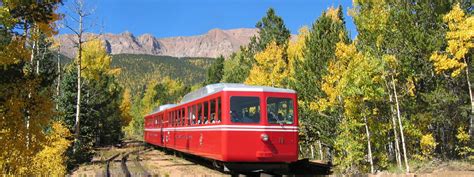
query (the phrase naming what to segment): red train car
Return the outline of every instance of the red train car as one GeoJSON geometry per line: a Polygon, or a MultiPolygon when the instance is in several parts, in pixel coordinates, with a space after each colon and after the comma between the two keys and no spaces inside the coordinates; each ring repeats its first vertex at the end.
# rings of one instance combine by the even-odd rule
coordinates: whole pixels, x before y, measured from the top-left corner
{"type": "Polygon", "coordinates": [[[298,160],[298,115],[297,96],[295,90],[261,86],[251,86],[243,84],[229,84],[225,83],[209,85],[186,95],[178,105],[171,104],[160,106],[158,110],[145,116],[145,125],[144,138],[147,143],[203,157],[224,165],[252,163],[257,164],[287,164],[298,160]]]}

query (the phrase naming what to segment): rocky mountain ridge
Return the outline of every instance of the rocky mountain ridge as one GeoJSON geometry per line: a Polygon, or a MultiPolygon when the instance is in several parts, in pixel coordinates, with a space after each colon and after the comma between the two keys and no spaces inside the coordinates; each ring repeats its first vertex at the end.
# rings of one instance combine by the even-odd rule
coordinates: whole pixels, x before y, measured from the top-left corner
{"type": "MultiPolygon", "coordinates": [[[[117,34],[113,34],[109,33],[100,35],[91,33],[85,34],[86,38],[98,38],[104,41],[105,47],[110,54],[142,54],[166,56],[181,57],[209,57],[214,58],[220,55],[227,56],[240,48],[240,46],[248,44],[252,36],[257,35],[257,29],[247,28],[241,28],[237,29],[224,30],[218,29],[213,29],[202,35],[190,36],[182,37],[157,38],[149,34],[144,34],[136,37],[132,33],[128,32],[117,34]]],[[[64,34],[56,37],[57,42],[59,42],[61,46],[61,53],[71,58],[75,56],[76,51],[74,41],[75,36],[70,34],[64,34]]]]}

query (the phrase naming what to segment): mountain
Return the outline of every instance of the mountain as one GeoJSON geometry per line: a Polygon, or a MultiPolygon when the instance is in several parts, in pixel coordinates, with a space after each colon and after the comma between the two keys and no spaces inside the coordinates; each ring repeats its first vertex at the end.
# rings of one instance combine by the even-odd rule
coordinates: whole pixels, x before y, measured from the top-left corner
{"type": "MultiPolygon", "coordinates": [[[[90,33],[86,34],[86,38],[98,38],[105,41],[107,51],[111,54],[143,54],[161,56],[184,57],[207,57],[214,58],[220,55],[228,56],[229,55],[240,48],[240,46],[248,44],[252,36],[257,35],[257,29],[245,28],[240,28],[238,29],[225,30],[217,29],[213,29],[202,35],[182,37],[157,38],[149,34],[144,34],[137,37],[130,32],[126,32],[119,34],[107,34],[99,35],[90,33]]],[[[75,36],[71,34],[64,34],[56,37],[56,39],[61,45],[61,53],[66,56],[72,58],[75,56],[74,40],[75,36]]]]}

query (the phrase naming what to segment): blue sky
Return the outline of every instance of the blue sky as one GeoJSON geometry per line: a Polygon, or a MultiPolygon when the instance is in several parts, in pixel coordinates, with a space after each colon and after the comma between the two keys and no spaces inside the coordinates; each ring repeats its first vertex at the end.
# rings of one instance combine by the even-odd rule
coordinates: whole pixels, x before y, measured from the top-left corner
{"type": "MultiPolygon", "coordinates": [[[[276,11],[277,15],[281,16],[292,34],[296,34],[299,28],[303,26],[310,26],[328,7],[342,5],[344,12],[347,27],[353,39],[357,32],[352,19],[347,13],[348,8],[352,7],[352,0],[86,0],[87,5],[94,9],[94,16],[88,19],[96,24],[90,31],[96,32],[100,31],[104,33],[121,33],[125,31],[129,31],[138,36],[142,34],[149,33],[156,37],[187,36],[203,34],[211,29],[218,28],[222,29],[245,28],[253,28],[258,21],[264,16],[268,8],[273,7],[276,11]]],[[[61,11],[66,10],[73,0],[65,0],[65,5],[61,7],[61,11]]],[[[67,29],[60,29],[60,33],[72,33],[67,29]]]]}

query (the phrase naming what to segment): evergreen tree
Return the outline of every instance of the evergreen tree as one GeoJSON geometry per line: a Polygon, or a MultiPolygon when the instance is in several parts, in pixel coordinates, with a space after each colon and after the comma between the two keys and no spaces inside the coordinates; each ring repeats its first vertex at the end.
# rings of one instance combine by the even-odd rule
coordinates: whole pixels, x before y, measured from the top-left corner
{"type": "Polygon", "coordinates": [[[317,104],[318,100],[326,96],[322,89],[322,79],[327,73],[329,62],[335,60],[335,50],[337,42],[349,42],[348,33],[346,29],[341,7],[336,8],[330,8],[321,15],[313,24],[306,39],[305,48],[302,55],[303,59],[295,61],[295,76],[295,80],[292,84],[294,88],[298,91],[298,96],[300,101],[300,116],[304,134],[304,140],[313,143],[319,138],[324,143],[331,145],[334,141],[338,119],[334,111],[330,112],[320,112],[317,108],[317,104]]]}
{"type": "MultiPolygon", "coordinates": [[[[73,133],[75,122],[75,106],[77,95],[76,87],[77,82],[76,75],[73,69],[72,71],[70,64],[63,75],[63,80],[61,81],[62,91],[58,99],[58,108],[59,115],[58,120],[64,122],[66,127],[73,133]]],[[[93,126],[95,118],[86,118],[85,114],[81,114],[81,118],[83,122],[81,128],[82,133],[78,140],[77,149],[76,153],[73,153],[71,146],[67,152],[68,157],[67,161],[68,169],[71,169],[80,163],[88,161],[92,158],[92,153],[94,130],[93,126]]],[[[81,106],[86,107],[85,102],[81,102],[81,106]]],[[[81,87],[85,93],[87,87],[81,87]]]]}
{"type": "Polygon", "coordinates": [[[282,58],[287,65],[288,63],[288,59],[286,54],[286,50],[290,36],[290,31],[286,27],[282,18],[276,14],[274,8],[269,8],[265,16],[258,22],[257,21],[256,27],[259,31],[257,36],[253,36],[248,46],[241,47],[239,51],[231,55],[229,59],[225,61],[224,67],[223,82],[228,82],[241,83],[245,81],[249,74],[255,62],[254,56],[257,52],[261,52],[265,49],[267,45],[273,41],[279,46],[282,46],[285,52],[282,58]]]}
{"type": "Polygon", "coordinates": [[[254,59],[253,58],[253,53],[251,53],[247,47],[241,47],[240,51],[237,52],[232,54],[228,59],[224,61],[223,74],[222,82],[231,83],[243,83],[248,76],[254,59]]]}
{"type": "MultiPolygon", "coordinates": [[[[82,59],[83,75],[84,79],[81,87],[83,95],[82,97],[80,118],[81,122],[80,131],[76,146],[68,151],[71,157],[68,164],[70,168],[80,163],[90,160],[93,146],[109,145],[118,143],[122,137],[122,123],[120,107],[120,100],[121,88],[116,81],[115,75],[119,70],[110,67],[111,61],[111,57],[107,54],[101,41],[97,40],[93,40],[84,44],[82,59]]],[[[58,100],[59,110],[62,115],[58,118],[65,122],[66,126],[72,131],[76,128],[76,117],[74,113],[76,111],[75,102],[77,99],[77,76],[72,68],[73,65],[69,65],[64,76],[61,84],[63,88],[60,96],[58,100]]]]}
{"type": "Polygon", "coordinates": [[[258,52],[264,50],[269,42],[275,41],[278,46],[283,46],[287,45],[287,43],[290,37],[290,31],[286,27],[282,18],[278,16],[273,8],[269,8],[266,13],[266,15],[254,26],[259,30],[258,35],[251,38],[250,47],[253,51],[258,52]]]}
{"type": "Polygon", "coordinates": [[[218,83],[222,80],[223,75],[224,63],[224,57],[221,55],[215,60],[213,64],[209,67],[207,71],[207,75],[205,83],[205,85],[211,84],[218,83]]]}

